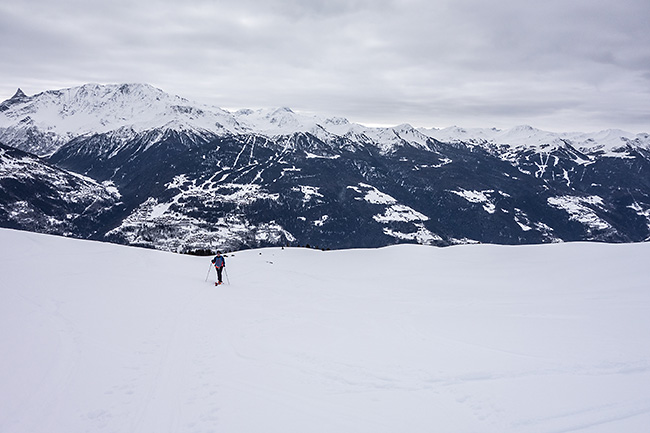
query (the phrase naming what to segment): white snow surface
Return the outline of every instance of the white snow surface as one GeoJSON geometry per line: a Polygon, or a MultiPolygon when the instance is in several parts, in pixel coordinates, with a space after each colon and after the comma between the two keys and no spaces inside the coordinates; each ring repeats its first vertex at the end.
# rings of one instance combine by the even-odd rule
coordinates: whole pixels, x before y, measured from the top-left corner
{"type": "Polygon", "coordinates": [[[449,191],[461,197],[472,203],[482,203],[483,207],[486,212],[491,214],[496,212],[496,206],[492,202],[488,194],[493,194],[495,190],[477,191],[473,191],[465,190],[461,188],[460,191],[449,191]]]}
{"type": "Polygon", "coordinates": [[[531,246],[470,245],[442,248],[408,245],[366,250],[322,251],[295,248],[251,250],[227,254],[227,285],[216,287],[208,258],[197,257],[0,229],[0,432],[234,432],[238,433],[425,432],[549,433],[553,432],[644,433],[650,424],[650,270],[650,244],[558,244],[531,246]]]}

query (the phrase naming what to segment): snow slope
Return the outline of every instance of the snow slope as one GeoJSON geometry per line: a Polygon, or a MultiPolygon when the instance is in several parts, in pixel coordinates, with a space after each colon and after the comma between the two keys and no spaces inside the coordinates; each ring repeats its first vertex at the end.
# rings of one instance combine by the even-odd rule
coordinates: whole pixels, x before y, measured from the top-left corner
{"type": "Polygon", "coordinates": [[[647,267],[650,244],[558,244],[514,247],[481,245],[440,248],[406,245],[380,249],[327,252],[302,249],[267,249],[238,252],[227,257],[229,284],[217,288],[205,279],[210,259],[0,229],[0,431],[7,432],[356,432],[464,432],[527,433],[580,431],[642,433],[650,426],[650,272],[647,267]]]}
{"type": "Polygon", "coordinates": [[[140,132],[155,128],[172,127],[192,127],[200,129],[218,129],[223,127],[222,122],[235,131],[237,127],[229,113],[216,107],[191,102],[178,96],[168,94],[150,85],[144,84],[129,84],[109,85],[87,84],[83,86],[48,91],[29,97],[25,96],[4,110],[0,118],[0,127],[13,125],[16,121],[33,124],[43,130],[50,131],[69,139],[80,135],[118,130],[125,127],[140,132]]]}

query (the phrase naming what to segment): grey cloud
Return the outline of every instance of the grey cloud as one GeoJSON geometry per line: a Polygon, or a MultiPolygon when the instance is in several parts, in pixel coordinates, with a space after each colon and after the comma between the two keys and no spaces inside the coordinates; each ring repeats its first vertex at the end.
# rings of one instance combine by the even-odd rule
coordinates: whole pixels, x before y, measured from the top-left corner
{"type": "Polygon", "coordinates": [[[102,2],[25,0],[19,3],[0,5],[0,54],[8,61],[0,91],[9,98],[19,85],[27,91],[41,91],[55,84],[62,87],[90,82],[145,81],[172,93],[231,108],[287,105],[299,110],[349,116],[351,120],[380,123],[400,123],[406,121],[423,126],[465,125],[488,126],[527,123],[536,126],[566,125],[572,118],[576,129],[600,129],[608,127],[650,130],[647,101],[650,97],[650,32],[646,25],[650,4],[645,0],[610,1],[550,0],[543,2],[504,0],[497,3],[474,0],[246,0],[177,2],[156,0],[102,2]]]}

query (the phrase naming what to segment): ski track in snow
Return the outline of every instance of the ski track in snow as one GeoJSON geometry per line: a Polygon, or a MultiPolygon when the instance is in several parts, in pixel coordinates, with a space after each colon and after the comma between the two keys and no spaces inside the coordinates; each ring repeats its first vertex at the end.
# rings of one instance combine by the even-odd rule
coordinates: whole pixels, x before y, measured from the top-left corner
{"type": "Polygon", "coordinates": [[[642,433],[650,423],[650,348],[646,341],[650,330],[650,272],[647,267],[650,244],[603,245],[583,243],[517,247],[480,245],[439,248],[408,245],[371,250],[323,251],[275,248],[229,253],[226,270],[233,285],[215,286],[209,259],[0,229],[0,351],[0,431],[15,432],[310,432],[446,432],[543,433],[580,431],[642,433]]]}

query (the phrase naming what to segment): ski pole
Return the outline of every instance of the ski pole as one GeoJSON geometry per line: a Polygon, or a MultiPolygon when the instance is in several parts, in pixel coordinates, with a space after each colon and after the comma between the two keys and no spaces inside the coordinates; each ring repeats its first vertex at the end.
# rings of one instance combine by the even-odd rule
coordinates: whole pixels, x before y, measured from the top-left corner
{"type": "Polygon", "coordinates": [[[206,275],[205,281],[207,282],[209,276],[210,270],[212,266],[210,263],[207,274],[206,275]]]}
{"type": "Polygon", "coordinates": [[[228,273],[225,266],[224,265],[224,269],[223,267],[225,274],[228,285],[230,285],[229,276],[228,278],[228,273]]]}

